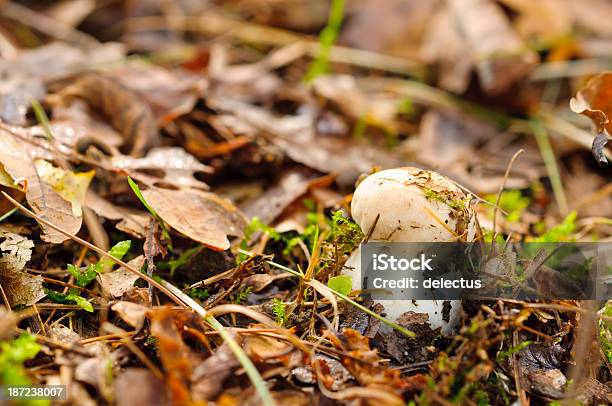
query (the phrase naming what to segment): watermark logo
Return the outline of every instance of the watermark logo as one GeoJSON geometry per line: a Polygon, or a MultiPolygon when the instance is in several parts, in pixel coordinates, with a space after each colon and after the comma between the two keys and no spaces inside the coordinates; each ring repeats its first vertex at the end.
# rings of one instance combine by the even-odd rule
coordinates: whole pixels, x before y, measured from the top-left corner
{"type": "Polygon", "coordinates": [[[527,300],[607,300],[612,298],[612,243],[561,242],[557,243],[469,243],[461,242],[399,243],[369,242],[361,245],[361,270],[355,272],[361,272],[362,290],[376,300],[393,299],[417,300],[428,299],[448,300],[469,299],[501,299],[505,298],[527,300]]]}

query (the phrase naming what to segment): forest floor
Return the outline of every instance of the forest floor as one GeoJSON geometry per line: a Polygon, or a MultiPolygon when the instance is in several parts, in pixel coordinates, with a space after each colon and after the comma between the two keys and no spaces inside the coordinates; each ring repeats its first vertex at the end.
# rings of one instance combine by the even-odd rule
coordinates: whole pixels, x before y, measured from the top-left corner
{"type": "Polygon", "coordinates": [[[13,399],[10,404],[138,405],[445,405],[612,404],[612,304],[606,296],[555,295],[557,283],[568,276],[536,254],[517,267],[504,261],[503,281],[526,283],[554,294],[546,300],[522,300],[516,296],[462,301],[442,323],[412,300],[394,311],[355,284],[349,264],[363,241],[387,239],[376,235],[377,222],[395,215],[418,219],[403,241],[422,241],[418,220],[450,239],[479,243],[593,243],[610,259],[612,248],[612,154],[607,145],[612,129],[612,3],[598,0],[569,1],[469,0],[427,1],[373,0],[143,1],[0,1],[0,390],[26,385],[65,385],[64,400],[13,399]],[[399,166],[446,187],[422,187],[414,199],[427,207],[417,213],[397,196],[379,192],[380,207],[370,207],[368,227],[355,212],[354,190],[369,175],[399,166]]]}

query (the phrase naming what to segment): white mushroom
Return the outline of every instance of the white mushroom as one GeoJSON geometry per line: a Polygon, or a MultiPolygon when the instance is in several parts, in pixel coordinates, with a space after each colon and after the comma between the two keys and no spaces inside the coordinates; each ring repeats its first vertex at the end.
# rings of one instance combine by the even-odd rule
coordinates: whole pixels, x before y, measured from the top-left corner
{"type": "MultiPolygon", "coordinates": [[[[464,191],[449,179],[435,172],[411,167],[405,167],[381,171],[371,175],[361,182],[355,190],[351,206],[352,216],[365,234],[369,234],[369,241],[402,242],[431,242],[472,241],[475,234],[475,218],[471,201],[472,196],[464,191]]],[[[450,314],[445,315],[444,302],[431,300],[381,300],[388,318],[395,320],[404,312],[428,313],[432,328],[441,327],[443,333],[448,334],[456,324],[461,304],[459,300],[450,301],[450,314]]],[[[353,277],[353,286],[361,286],[360,252],[358,248],[347,261],[345,272],[353,277]]]]}

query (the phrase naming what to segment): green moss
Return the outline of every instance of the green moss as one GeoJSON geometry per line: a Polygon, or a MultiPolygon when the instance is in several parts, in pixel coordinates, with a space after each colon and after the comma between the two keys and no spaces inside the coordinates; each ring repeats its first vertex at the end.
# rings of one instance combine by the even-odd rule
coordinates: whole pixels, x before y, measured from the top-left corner
{"type": "Polygon", "coordinates": [[[465,210],[467,206],[468,201],[461,199],[453,199],[431,189],[427,188],[423,188],[423,193],[427,199],[438,201],[448,205],[451,209],[456,210],[465,210]]]}
{"type": "Polygon", "coordinates": [[[277,298],[273,298],[272,301],[272,313],[274,316],[277,323],[281,326],[285,324],[287,316],[286,313],[286,306],[283,302],[283,301],[277,298]]]}
{"type": "MultiPolygon", "coordinates": [[[[523,195],[521,191],[517,189],[512,189],[503,192],[499,199],[499,208],[507,213],[506,221],[512,223],[519,221],[523,211],[530,205],[531,201],[529,197],[523,195]]],[[[497,194],[491,194],[486,196],[486,200],[494,204],[497,202],[497,194]]],[[[491,208],[491,217],[493,212],[491,208]]]]}

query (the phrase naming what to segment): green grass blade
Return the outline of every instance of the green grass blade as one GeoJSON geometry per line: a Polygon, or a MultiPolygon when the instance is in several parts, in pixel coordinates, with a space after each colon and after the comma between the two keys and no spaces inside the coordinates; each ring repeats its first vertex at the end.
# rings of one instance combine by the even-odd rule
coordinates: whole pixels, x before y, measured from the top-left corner
{"type": "Polygon", "coordinates": [[[552,189],[560,212],[564,216],[568,214],[569,210],[566,196],[556,159],[548,134],[541,120],[537,119],[532,119],[529,123],[545,164],[546,169],[551,182],[552,189]]]}
{"type": "Polygon", "coordinates": [[[49,142],[52,142],[55,138],[52,131],[50,126],[48,117],[44,109],[40,103],[35,99],[31,99],[30,103],[37,119],[37,120],[41,125],[46,137],[49,142]]]}

